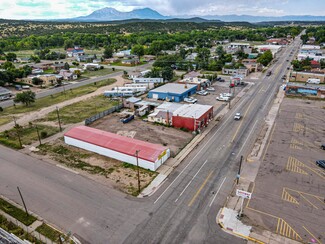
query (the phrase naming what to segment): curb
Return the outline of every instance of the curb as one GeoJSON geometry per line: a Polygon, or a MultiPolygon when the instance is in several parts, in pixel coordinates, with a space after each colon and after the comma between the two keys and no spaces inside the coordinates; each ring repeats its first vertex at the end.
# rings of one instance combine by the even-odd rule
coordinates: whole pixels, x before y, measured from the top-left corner
{"type": "Polygon", "coordinates": [[[226,227],[228,228],[226,228],[221,220],[222,220],[224,216],[223,213],[224,207],[222,207],[219,211],[216,217],[216,223],[220,226],[222,230],[230,234],[246,240],[251,241],[255,243],[261,244],[265,244],[265,242],[263,242],[257,239],[247,236],[241,234],[235,231],[233,231],[233,229],[226,227]]]}

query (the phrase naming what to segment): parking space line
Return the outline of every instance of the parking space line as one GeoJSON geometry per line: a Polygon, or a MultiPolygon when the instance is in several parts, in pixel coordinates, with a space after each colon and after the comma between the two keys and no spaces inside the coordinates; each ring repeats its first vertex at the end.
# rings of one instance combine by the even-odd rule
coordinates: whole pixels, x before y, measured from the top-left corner
{"type": "Polygon", "coordinates": [[[271,217],[278,219],[279,217],[276,216],[262,211],[256,209],[246,206],[247,209],[260,213],[265,215],[271,217]]]}
{"type": "Polygon", "coordinates": [[[296,149],[301,150],[303,149],[299,146],[303,146],[303,143],[302,143],[297,140],[293,138],[291,139],[290,148],[292,149],[296,149]]]}
{"type": "Polygon", "coordinates": [[[315,240],[320,244],[323,244],[317,239],[319,238],[316,238],[304,225],[303,227],[313,238],[315,240]]]}
{"type": "Polygon", "coordinates": [[[311,202],[304,196],[302,195],[304,194],[299,193],[300,196],[304,199],[311,205],[315,208],[318,209],[318,207],[316,206],[311,202]]]}
{"type": "Polygon", "coordinates": [[[298,132],[303,132],[305,128],[304,125],[303,125],[299,123],[296,123],[295,121],[293,128],[293,132],[300,133],[298,132]]]}
{"type": "Polygon", "coordinates": [[[295,116],[295,119],[303,119],[304,117],[302,113],[297,112],[295,116]]]}
{"type": "Polygon", "coordinates": [[[287,201],[291,203],[298,204],[299,206],[299,202],[288,192],[285,188],[283,188],[282,195],[282,199],[285,201],[287,201]]]}
{"type": "Polygon", "coordinates": [[[194,202],[196,198],[197,198],[201,191],[204,187],[208,181],[211,176],[213,172],[212,169],[209,174],[198,190],[191,200],[188,205],[188,207],[192,207],[191,206],[194,202]]]}
{"type": "Polygon", "coordinates": [[[292,172],[301,174],[308,175],[308,173],[302,169],[301,168],[301,167],[305,167],[305,165],[301,162],[295,158],[294,158],[290,156],[289,156],[286,167],[287,170],[292,172]]]}
{"type": "Polygon", "coordinates": [[[282,218],[278,218],[277,228],[276,229],[276,233],[294,240],[301,241],[302,241],[302,239],[298,233],[283,219],[282,218]]]}

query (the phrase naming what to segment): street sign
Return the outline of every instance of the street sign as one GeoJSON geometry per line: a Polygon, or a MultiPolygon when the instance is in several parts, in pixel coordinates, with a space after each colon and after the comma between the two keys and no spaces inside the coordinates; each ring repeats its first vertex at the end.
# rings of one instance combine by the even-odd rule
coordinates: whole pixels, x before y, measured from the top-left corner
{"type": "Polygon", "coordinates": [[[236,190],[236,195],[243,198],[247,199],[251,199],[251,197],[252,193],[237,189],[236,190]]]}

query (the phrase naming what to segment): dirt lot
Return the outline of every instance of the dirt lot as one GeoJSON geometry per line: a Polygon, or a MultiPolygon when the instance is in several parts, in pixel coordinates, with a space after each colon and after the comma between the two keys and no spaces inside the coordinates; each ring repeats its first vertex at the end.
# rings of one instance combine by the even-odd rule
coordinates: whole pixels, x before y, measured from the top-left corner
{"type": "Polygon", "coordinates": [[[187,132],[177,129],[160,125],[158,125],[148,122],[143,121],[140,117],[133,120],[128,123],[124,124],[120,121],[120,116],[116,112],[97,121],[90,125],[92,127],[106,131],[126,136],[145,141],[152,143],[159,144],[166,146],[171,150],[171,156],[173,157],[184,147],[190,142],[193,137],[192,132],[187,132]]]}
{"type": "MultiPolygon", "coordinates": [[[[43,160],[48,161],[54,160],[64,166],[71,168],[76,171],[102,183],[113,187],[132,195],[137,195],[138,186],[137,175],[137,170],[136,166],[120,162],[114,159],[103,156],[81,149],[71,146],[65,144],[62,137],[50,143],[44,144],[39,147],[40,151],[34,153],[43,160]]],[[[140,175],[141,189],[145,188],[155,177],[157,173],[140,168],[140,175]]]]}
{"type": "Polygon", "coordinates": [[[325,159],[325,151],[320,149],[320,145],[325,142],[325,131],[324,127],[325,119],[325,104],[321,101],[315,101],[285,98],[280,109],[273,132],[271,134],[270,142],[258,173],[255,183],[251,188],[254,197],[247,204],[245,212],[253,226],[257,225],[276,233],[301,242],[318,243],[325,243],[325,198],[325,169],[318,167],[315,163],[316,160],[325,159]]]}

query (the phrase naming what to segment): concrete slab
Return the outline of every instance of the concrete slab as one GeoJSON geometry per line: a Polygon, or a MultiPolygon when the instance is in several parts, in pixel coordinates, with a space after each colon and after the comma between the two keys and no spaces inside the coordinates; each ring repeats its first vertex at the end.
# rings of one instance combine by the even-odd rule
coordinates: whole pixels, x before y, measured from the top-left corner
{"type": "Polygon", "coordinates": [[[223,216],[223,218],[221,221],[226,229],[240,234],[244,236],[249,236],[250,232],[252,227],[244,224],[239,220],[237,219],[238,211],[233,210],[228,208],[224,208],[222,212],[223,216]]]}

